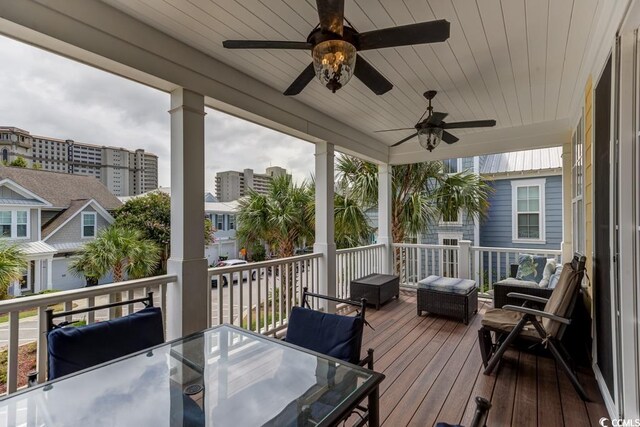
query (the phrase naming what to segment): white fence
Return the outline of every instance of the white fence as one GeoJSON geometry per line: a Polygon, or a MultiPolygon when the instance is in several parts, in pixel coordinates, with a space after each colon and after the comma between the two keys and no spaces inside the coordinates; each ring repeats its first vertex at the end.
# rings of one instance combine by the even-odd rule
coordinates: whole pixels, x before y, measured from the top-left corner
{"type": "MultiPolygon", "coordinates": [[[[7,374],[6,389],[8,394],[16,391],[18,387],[18,358],[20,342],[36,341],[36,369],[38,373],[38,383],[46,380],[47,345],[46,340],[46,310],[51,307],[56,311],[65,311],[101,305],[119,300],[126,301],[145,296],[147,292],[154,291],[154,305],[161,306],[164,318],[166,303],[166,288],[169,283],[176,281],[176,276],[170,275],[164,275],[148,278],[86,288],[12,299],[0,302],[0,315],[8,315],[7,364],[7,374]],[[20,316],[27,317],[20,323],[20,316]]],[[[89,325],[97,320],[110,319],[118,315],[118,309],[111,308],[86,313],[67,320],[80,320],[89,325]]],[[[124,306],[120,309],[127,313],[134,311],[133,304],[124,306]]]]}
{"type": "Polygon", "coordinates": [[[310,292],[318,292],[319,260],[323,254],[315,253],[261,262],[214,268],[209,268],[207,286],[212,286],[212,296],[210,300],[210,326],[226,323],[236,325],[256,332],[272,335],[284,328],[292,306],[300,303],[303,288],[307,287],[310,292]]]}
{"type": "Polygon", "coordinates": [[[338,298],[348,299],[350,292],[350,281],[373,273],[382,273],[380,269],[386,252],[384,244],[375,244],[367,246],[345,249],[336,250],[336,293],[338,298]]]}

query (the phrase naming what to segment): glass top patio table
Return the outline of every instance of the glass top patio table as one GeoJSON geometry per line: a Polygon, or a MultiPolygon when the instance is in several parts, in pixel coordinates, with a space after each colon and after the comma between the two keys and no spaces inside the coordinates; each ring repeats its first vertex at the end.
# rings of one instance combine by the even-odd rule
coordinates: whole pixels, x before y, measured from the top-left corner
{"type": "Polygon", "coordinates": [[[247,426],[332,425],[346,416],[353,407],[376,388],[385,376],[344,362],[232,326],[223,325],[128,356],[12,395],[0,401],[0,425],[75,426],[187,426],[206,425],[242,427],[247,426]]]}

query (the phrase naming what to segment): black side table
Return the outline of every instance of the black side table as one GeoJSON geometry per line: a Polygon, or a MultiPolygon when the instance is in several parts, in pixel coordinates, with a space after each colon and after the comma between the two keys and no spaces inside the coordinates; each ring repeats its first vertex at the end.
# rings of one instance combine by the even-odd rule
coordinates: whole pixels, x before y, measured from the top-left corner
{"type": "Polygon", "coordinates": [[[368,304],[375,305],[376,309],[379,309],[381,305],[389,301],[394,297],[399,298],[399,276],[382,274],[371,274],[358,279],[352,280],[350,284],[350,299],[358,301],[362,298],[366,298],[368,304]]]}

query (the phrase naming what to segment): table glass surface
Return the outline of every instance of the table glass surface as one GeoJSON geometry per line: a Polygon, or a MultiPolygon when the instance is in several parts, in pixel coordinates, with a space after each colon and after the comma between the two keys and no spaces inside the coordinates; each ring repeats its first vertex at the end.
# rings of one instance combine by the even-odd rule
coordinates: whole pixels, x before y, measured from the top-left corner
{"type": "Polygon", "coordinates": [[[18,393],[0,401],[0,425],[69,426],[143,426],[206,425],[241,427],[267,425],[277,426],[314,425],[333,417],[374,382],[378,374],[330,359],[234,327],[220,326],[107,364],[18,393]]]}

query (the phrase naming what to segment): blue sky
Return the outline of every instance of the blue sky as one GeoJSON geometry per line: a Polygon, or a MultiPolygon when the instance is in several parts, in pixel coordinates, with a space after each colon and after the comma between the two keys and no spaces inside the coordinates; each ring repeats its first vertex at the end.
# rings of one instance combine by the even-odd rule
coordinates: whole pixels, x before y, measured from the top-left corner
{"type": "MultiPolygon", "coordinates": [[[[3,71],[0,76],[3,98],[0,104],[0,126],[16,126],[34,134],[95,144],[144,149],[159,155],[159,181],[162,186],[170,185],[169,134],[169,94],[148,87],[5,37],[0,36],[0,49],[2,53],[3,71]]],[[[213,193],[215,173],[224,170],[241,170],[249,167],[259,173],[272,164],[290,169],[296,180],[308,179],[313,167],[314,145],[208,108],[205,120],[206,147],[205,164],[205,188],[213,193]]]]}

